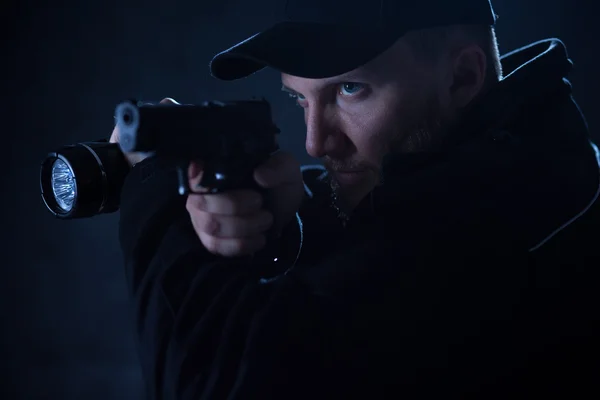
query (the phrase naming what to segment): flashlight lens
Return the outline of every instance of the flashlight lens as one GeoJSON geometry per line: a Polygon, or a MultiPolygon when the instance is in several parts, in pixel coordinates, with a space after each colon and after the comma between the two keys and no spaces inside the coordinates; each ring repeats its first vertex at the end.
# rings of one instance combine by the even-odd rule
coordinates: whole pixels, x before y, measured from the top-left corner
{"type": "Polygon", "coordinates": [[[61,159],[57,159],[52,166],[51,183],[52,188],[57,204],[66,212],[70,211],[74,203],[77,188],[73,173],[69,166],[61,159]]]}

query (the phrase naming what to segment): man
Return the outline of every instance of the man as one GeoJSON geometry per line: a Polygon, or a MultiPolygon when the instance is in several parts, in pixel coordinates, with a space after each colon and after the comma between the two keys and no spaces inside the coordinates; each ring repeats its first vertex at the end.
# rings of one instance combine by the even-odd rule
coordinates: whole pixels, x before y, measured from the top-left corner
{"type": "MultiPolygon", "coordinates": [[[[254,179],[268,194],[248,190],[180,198],[174,191],[176,176],[152,157],[129,155],[134,166],[123,188],[120,233],[127,273],[135,301],[141,361],[152,399],[508,398],[553,395],[576,399],[590,394],[598,370],[597,254],[590,245],[599,235],[599,150],[590,142],[585,122],[571,96],[567,76],[572,64],[559,40],[541,41],[499,59],[493,27],[496,19],[488,0],[407,2],[368,0],[305,0],[286,2],[287,20],[216,56],[211,65],[212,75],[225,80],[239,79],[268,66],[281,71],[283,87],[305,112],[307,153],[322,160],[327,170],[300,167],[290,155],[278,152],[254,171],[254,179]]],[[[190,183],[197,186],[202,171],[201,159],[189,167],[190,183]]]]}

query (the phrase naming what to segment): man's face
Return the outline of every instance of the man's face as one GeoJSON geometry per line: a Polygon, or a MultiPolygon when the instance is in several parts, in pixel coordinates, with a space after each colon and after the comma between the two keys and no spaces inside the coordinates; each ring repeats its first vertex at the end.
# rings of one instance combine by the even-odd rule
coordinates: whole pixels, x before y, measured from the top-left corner
{"type": "Polygon", "coordinates": [[[308,79],[282,74],[283,90],[289,92],[303,109],[307,129],[306,150],[311,156],[322,160],[329,173],[336,198],[336,204],[342,211],[349,212],[380,182],[380,170],[383,157],[390,152],[409,152],[422,150],[433,145],[432,141],[448,110],[444,110],[440,94],[443,80],[439,78],[439,68],[417,60],[406,45],[399,41],[396,45],[370,63],[344,75],[325,79],[308,79]]]}

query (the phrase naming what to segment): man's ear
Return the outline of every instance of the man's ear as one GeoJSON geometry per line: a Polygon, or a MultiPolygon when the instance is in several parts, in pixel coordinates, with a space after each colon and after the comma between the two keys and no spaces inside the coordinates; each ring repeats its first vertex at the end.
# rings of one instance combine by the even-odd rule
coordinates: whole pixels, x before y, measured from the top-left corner
{"type": "Polygon", "coordinates": [[[482,90],[486,81],[487,63],[487,58],[481,47],[473,44],[460,49],[451,57],[451,71],[450,76],[449,99],[455,109],[459,109],[464,107],[472,101],[482,90]]]}

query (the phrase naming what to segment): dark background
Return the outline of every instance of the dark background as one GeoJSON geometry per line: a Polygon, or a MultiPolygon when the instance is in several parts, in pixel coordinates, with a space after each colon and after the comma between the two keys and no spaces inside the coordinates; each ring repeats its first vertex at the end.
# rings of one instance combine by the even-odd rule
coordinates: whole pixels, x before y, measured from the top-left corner
{"type": "MultiPolygon", "coordinates": [[[[39,195],[39,164],[47,152],[65,144],[108,137],[112,129],[114,106],[118,101],[133,97],[153,102],[169,96],[189,104],[208,99],[243,99],[257,95],[272,100],[276,121],[282,129],[282,146],[295,152],[303,162],[310,161],[304,153],[302,114],[279,91],[279,75],[268,70],[236,83],[222,83],[208,76],[208,62],[213,55],[266,26],[278,15],[282,2],[273,0],[256,5],[252,1],[234,0],[192,1],[66,0],[62,1],[3,3],[1,7],[4,78],[2,82],[2,139],[9,143],[2,160],[2,252],[5,262],[0,271],[0,310],[2,335],[0,345],[0,399],[52,399],[77,400],[142,399],[142,382],[132,334],[132,325],[117,239],[117,214],[78,221],[56,221],[46,210],[39,195]]],[[[495,0],[495,8],[500,17],[497,28],[502,53],[546,37],[563,38],[576,65],[572,77],[575,95],[588,119],[593,137],[597,138],[600,119],[597,113],[599,81],[596,58],[597,44],[593,39],[600,37],[593,1],[551,1],[495,0]]]]}

